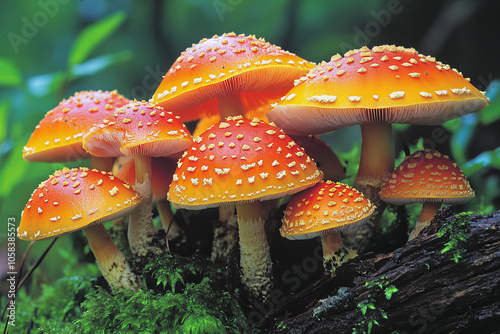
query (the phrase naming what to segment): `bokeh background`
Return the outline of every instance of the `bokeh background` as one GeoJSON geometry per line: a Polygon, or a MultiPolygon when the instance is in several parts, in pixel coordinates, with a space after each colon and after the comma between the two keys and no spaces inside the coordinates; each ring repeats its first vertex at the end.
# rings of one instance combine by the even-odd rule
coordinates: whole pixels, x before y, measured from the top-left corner
{"type": "MultiPolygon", "coordinates": [[[[128,98],[149,99],[165,73],[181,52],[204,37],[230,32],[253,34],[311,61],[318,62],[329,59],[333,55],[366,45],[393,44],[416,48],[421,53],[431,55],[462,72],[478,89],[487,90],[492,104],[480,113],[436,127],[396,126],[395,135],[398,150],[417,143],[447,153],[463,167],[477,193],[477,198],[468,208],[478,211],[491,211],[499,208],[500,128],[500,104],[496,98],[500,68],[498,38],[500,31],[497,15],[500,11],[500,2],[493,0],[452,0],[442,1],[414,0],[328,1],[294,0],[206,0],[144,1],[120,0],[38,0],[22,1],[2,0],[0,29],[0,277],[6,270],[5,243],[8,217],[12,217],[19,223],[20,214],[33,190],[55,170],[65,166],[89,166],[86,160],[66,164],[28,163],[22,159],[22,149],[40,119],[61,100],[80,90],[116,90],[128,98]]],[[[64,237],[50,254],[40,269],[39,284],[61,276],[62,265],[73,259],[71,239],[64,237]]],[[[344,157],[350,157],[349,153],[360,141],[359,128],[352,127],[322,137],[344,157]]],[[[28,242],[17,241],[18,261],[28,242]]],[[[33,251],[35,258],[48,244],[42,241],[33,251]]]]}

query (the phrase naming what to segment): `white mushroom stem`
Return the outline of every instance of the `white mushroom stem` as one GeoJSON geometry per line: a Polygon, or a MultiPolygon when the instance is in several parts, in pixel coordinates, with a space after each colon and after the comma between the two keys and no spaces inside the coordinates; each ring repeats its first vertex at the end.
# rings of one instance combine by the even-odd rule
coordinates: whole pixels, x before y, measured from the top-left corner
{"type": "Polygon", "coordinates": [[[337,268],[351,259],[357,257],[357,252],[344,246],[341,237],[340,231],[336,230],[330,230],[324,232],[321,237],[323,250],[324,266],[326,272],[334,273],[337,268]]]}
{"type": "Polygon", "coordinates": [[[219,108],[220,119],[223,120],[229,116],[233,116],[244,115],[244,109],[241,100],[240,95],[238,92],[231,95],[221,96],[217,97],[219,108]]]}
{"type": "Polygon", "coordinates": [[[262,218],[262,207],[260,201],[251,201],[253,202],[237,203],[236,205],[240,243],[240,264],[242,271],[242,282],[254,296],[264,300],[268,297],[271,290],[271,285],[272,265],[269,248],[265,232],[264,221],[262,218]]]}
{"type": "Polygon", "coordinates": [[[87,237],[90,246],[95,256],[101,272],[108,283],[113,290],[118,290],[123,289],[135,291],[139,290],[141,287],[141,278],[132,271],[126,258],[114,244],[110,236],[102,224],[98,224],[85,228],[84,232],[87,237]]]}
{"type": "Polygon", "coordinates": [[[391,124],[382,122],[369,123],[361,124],[362,140],[360,163],[358,172],[354,183],[354,187],[359,190],[369,199],[378,203],[378,193],[385,181],[386,176],[394,170],[394,148],[391,124]]]}
{"type": "Polygon", "coordinates": [[[135,189],[140,194],[143,199],[137,206],[131,214],[130,217],[128,235],[130,247],[133,254],[137,256],[145,256],[149,253],[157,254],[161,254],[162,250],[158,246],[153,244],[152,238],[156,233],[153,223],[152,216],[152,199],[151,176],[151,157],[145,157],[135,156],[135,160],[136,176],[135,189]]]}
{"type": "Polygon", "coordinates": [[[423,229],[428,226],[437,213],[437,212],[441,206],[441,202],[424,202],[423,204],[421,213],[414,229],[410,233],[409,240],[416,238],[423,229]]]}

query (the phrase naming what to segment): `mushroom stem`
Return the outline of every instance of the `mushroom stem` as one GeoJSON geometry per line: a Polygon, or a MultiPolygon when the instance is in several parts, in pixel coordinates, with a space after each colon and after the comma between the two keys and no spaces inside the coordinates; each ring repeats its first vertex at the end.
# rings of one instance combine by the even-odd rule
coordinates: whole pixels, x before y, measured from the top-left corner
{"type": "Polygon", "coordinates": [[[217,97],[219,108],[220,119],[223,120],[230,116],[244,115],[244,110],[241,99],[239,93],[235,93],[231,95],[221,96],[217,97]]]}
{"type": "Polygon", "coordinates": [[[394,152],[392,132],[392,128],[391,124],[383,122],[361,124],[362,142],[360,162],[359,169],[354,183],[354,187],[359,190],[369,199],[378,203],[378,192],[383,185],[388,174],[392,172],[394,168],[394,152]]]}
{"type": "Polygon", "coordinates": [[[265,232],[264,221],[262,218],[262,209],[261,202],[257,200],[252,202],[238,203],[236,205],[240,243],[240,264],[242,271],[242,282],[254,296],[264,300],[268,297],[271,290],[271,283],[272,265],[269,248],[265,232]]]}
{"type": "Polygon", "coordinates": [[[174,215],[171,208],[170,203],[167,199],[163,199],[156,202],[157,207],[158,211],[162,224],[162,226],[166,233],[168,233],[168,238],[173,239],[180,234],[180,228],[177,223],[174,219],[174,215]]]}
{"type": "Polygon", "coordinates": [[[123,289],[135,291],[139,290],[141,287],[141,279],[132,271],[127,259],[120,251],[113,242],[109,234],[102,224],[95,224],[95,225],[85,228],[84,232],[89,242],[89,244],[95,256],[101,272],[108,283],[113,290],[123,289]]]}
{"type": "Polygon", "coordinates": [[[113,159],[110,157],[100,157],[92,156],[90,157],[91,161],[91,168],[99,170],[108,172],[112,170],[113,164],[113,159]]]}
{"type": "Polygon", "coordinates": [[[341,237],[340,231],[336,230],[330,230],[325,233],[321,236],[323,251],[325,273],[329,273],[334,274],[337,268],[351,259],[357,257],[357,252],[344,246],[341,237]]]}
{"type": "Polygon", "coordinates": [[[148,255],[148,253],[161,254],[162,252],[161,248],[153,244],[153,238],[156,233],[153,223],[152,216],[152,198],[151,175],[151,157],[134,156],[136,172],[136,181],[135,185],[136,191],[140,194],[143,199],[141,203],[139,203],[130,216],[128,235],[131,250],[134,255],[143,257],[148,255]]]}
{"type": "Polygon", "coordinates": [[[432,220],[441,206],[441,202],[424,202],[423,204],[421,213],[414,229],[410,233],[409,237],[409,241],[417,237],[422,230],[429,225],[432,220]]]}

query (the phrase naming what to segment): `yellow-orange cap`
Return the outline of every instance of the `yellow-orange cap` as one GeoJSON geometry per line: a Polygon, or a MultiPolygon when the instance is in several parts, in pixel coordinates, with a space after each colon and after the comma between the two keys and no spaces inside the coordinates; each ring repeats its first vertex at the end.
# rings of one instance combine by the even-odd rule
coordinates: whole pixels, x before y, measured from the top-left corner
{"type": "Polygon", "coordinates": [[[57,171],[47,180],[41,183],[33,193],[23,211],[18,231],[18,237],[24,240],[38,240],[58,236],[78,230],[94,224],[102,223],[129,214],[141,200],[139,194],[127,183],[109,173],[83,168],[65,169],[57,171]]]}
{"type": "Polygon", "coordinates": [[[307,239],[321,236],[326,230],[347,228],[349,225],[353,226],[361,223],[373,213],[376,207],[357,190],[345,184],[329,181],[321,182],[310,188],[300,193],[293,196],[290,200],[285,211],[282,220],[283,225],[280,229],[281,236],[291,239],[307,239]]]}
{"type": "Polygon", "coordinates": [[[488,103],[488,99],[456,70],[428,56],[421,55],[414,49],[384,45],[370,49],[366,47],[348,52],[343,57],[339,55],[333,56],[329,62],[323,62],[306,75],[295,82],[296,86],[288,92],[276,106],[267,114],[268,118],[288,133],[295,134],[318,134],[353,125],[373,122],[402,123],[433,125],[483,109],[488,103]]]}
{"type": "Polygon", "coordinates": [[[297,192],[313,185],[322,179],[322,174],[301,147],[279,129],[258,119],[250,120],[240,117],[229,118],[210,128],[194,139],[194,143],[180,159],[169,190],[168,199],[178,208],[200,209],[217,206],[222,203],[272,199],[297,192]]]}
{"type": "Polygon", "coordinates": [[[435,150],[430,149],[417,151],[406,157],[404,161],[399,165],[388,179],[379,194],[381,199],[389,204],[403,205],[418,202],[432,202],[452,204],[460,204],[466,202],[475,196],[474,192],[471,188],[464,174],[456,164],[446,156],[435,150]]]}
{"type": "Polygon", "coordinates": [[[110,92],[96,91],[83,91],[76,93],[70,98],[59,103],[59,105],[47,113],[36,127],[29,140],[23,150],[23,157],[26,161],[35,162],[43,161],[48,162],[55,162],[53,161],[65,162],[89,157],[89,154],[82,148],[82,139],[85,133],[89,131],[92,127],[101,122],[107,115],[112,113],[117,108],[131,102],[119,94],[115,91],[110,92]]]}
{"type": "Polygon", "coordinates": [[[293,54],[254,36],[237,35],[233,33],[229,33],[203,40],[184,51],[167,73],[153,96],[153,102],[160,104],[180,117],[182,121],[187,121],[218,114],[219,110],[216,97],[226,95],[240,93],[243,106],[246,111],[256,109],[260,106],[269,104],[274,102],[293,87],[293,81],[303,75],[315,65],[293,54]]]}

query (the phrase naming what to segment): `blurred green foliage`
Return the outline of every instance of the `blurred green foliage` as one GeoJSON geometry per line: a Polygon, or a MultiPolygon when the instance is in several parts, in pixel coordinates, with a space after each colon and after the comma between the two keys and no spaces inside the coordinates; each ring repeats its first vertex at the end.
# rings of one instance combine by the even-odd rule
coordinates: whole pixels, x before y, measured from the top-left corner
{"type": "MultiPolygon", "coordinates": [[[[497,97],[500,71],[494,55],[488,56],[488,34],[474,32],[494,31],[483,24],[495,25],[495,20],[471,18],[471,23],[459,25],[445,43],[426,34],[434,19],[447,5],[429,1],[400,1],[391,15],[387,15],[391,1],[381,0],[367,1],[236,0],[140,1],[122,0],[110,1],[92,0],[78,1],[56,0],[12,1],[2,5],[3,14],[0,34],[4,38],[0,54],[0,222],[6,222],[8,217],[15,217],[17,222],[32,191],[55,170],[64,167],[88,166],[88,160],[63,163],[27,163],[22,158],[22,149],[35,127],[46,112],[77,91],[87,89],[117,90],[128,98],[149,99],[166,71],[184,49],[203,38],[231,31],[238,33],[254,34],[312,61],[319,62],[350,48],[388,43],[412,47],[439,45],[437,58],[461,69],[472,78],[472,83],[486,89],[492,105],[479,113],[445,123],[443,127],[448,137],[439,147],[460,165],[470,180],[477,196],[467,207],[475,211],[491,211],[499,208],[498,198],[500,159],[498,125],[500,121],[500,101],[497,97]],[[481,63],[471,62],[471,52],[484,55],[481,63]],[[429,13],[427,4],[435,11],[429,13]]],[[[69,290],[78,291],[89,286],[69,277],[86,274],[96,277],[98,273],[96,265],[81,265],[75,274],[77,258],[73,253],[73,240],[65,236],[57,243],[58,251],[52,251],[40,267],[28,291],[21,293],[20,301],[29,294],[41,303],[49,305],[55,321],[50,324],[42,319],[38,323],[59,332],[66,326],[69,333],[73,326],[56,322],[69,316],[68,309],[76,300],[58,301],[49,296],[69,290]],[[50,283],[62,276],[66,277],[40,295],[37,289],[44,282],[50,283]]],[[[332,146],[346,166],[349,177],[345,182],[352,184],[359,163],[360,139],[359,127],[352,127],[321,136],[332,146]]],[[[411,151],[429,146],[428,133],[421,127],[395,125],[394,130],[399,157],[396,165],[403,159],[402,146],[409,146],[411,151]]],[[[198,297],[211,282],[206,281],[195,286],[183,281],[189,268],[181,272],[159,272],[154,278],[177,292],[178,285],[184,289],[180,294],[198,297]]],[[[101,291],[83,306],[88,309],[102,307],[99,303],[114,298],[101,291]]],[[[19,303],[20,317],[28,321],[33,315],[35,304],[19,303]]],[[[214,331],[226,322],[210,314],[201,316],[214,331]]],[[[134,299],[139,303],[148,298],[163,298],[158,295],[151,297],[148,291],[134,299]]],[[[410,217],[418,215],[419,205],[409,206],[410,217]]],[[[17,252],[19,258],[27,244],[19,241],[17,252]]],[[[40,253],[46,243],[39,242],[32,254],[40,253]]],[[[388,212],[385,220],[389,222],[395,219],[394,213],[388,212]]],[[[92,318],[88,312],[84,319],[90,327],[92,318]]],[[[130,296],[124,294],[116,297],[126,302],[130,296]]],[[[6,232],[0,229],[0,247],[6,232]]],[[[73,316],[78,317],[83,310],[75,308],[73,316]]],[[[485,7],[482,14],[496,13],[485,7]]],[[[40,319],[49,315],[39,310],[40,319]]],[[[188,317],[184,322],[188,327],[192,319],[188,317]]],[[[118,312],[117,308],[99,311],[118,312]]]]}

